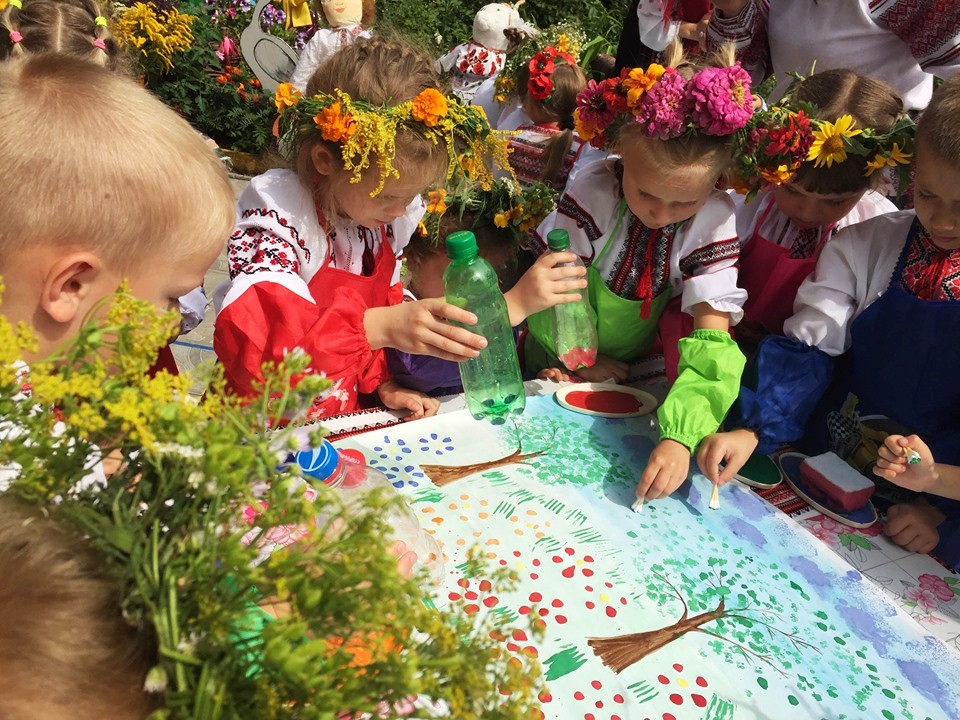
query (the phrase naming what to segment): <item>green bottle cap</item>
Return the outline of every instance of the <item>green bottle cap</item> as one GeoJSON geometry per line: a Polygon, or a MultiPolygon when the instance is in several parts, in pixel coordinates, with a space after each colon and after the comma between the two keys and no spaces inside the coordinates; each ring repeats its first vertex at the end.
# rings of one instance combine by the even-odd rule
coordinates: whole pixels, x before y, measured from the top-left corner
{"type": "Polygon", "coordinates": [[[550,250],[556,252],[560,252],[568,250],[570,246],[570,240],[568,232],[562,229],[554,229],[549,232],[547,236],[547,242],[550,250]]]}
{"type": "Polygon", "coordinates": [[[447,236],[446,241],[446,248],[447,256],[452,260],[468,259],[477,255],[478,251],[475,235],[469,231],[457,231],[447,236]]]}

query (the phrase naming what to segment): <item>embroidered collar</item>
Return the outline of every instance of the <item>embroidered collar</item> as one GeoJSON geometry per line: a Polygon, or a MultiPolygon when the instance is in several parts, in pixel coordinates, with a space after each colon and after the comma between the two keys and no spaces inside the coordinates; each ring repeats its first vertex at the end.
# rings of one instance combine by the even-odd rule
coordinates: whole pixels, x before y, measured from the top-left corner
{"type": "Polygon", "coordinates": [[[915,220],[915,230],[909,237],[900,281],[903,289],[920,299],[933,301],[960,300],[960,249],[944,250],[934,244],[928,232],[919,222],[915,220]]]}

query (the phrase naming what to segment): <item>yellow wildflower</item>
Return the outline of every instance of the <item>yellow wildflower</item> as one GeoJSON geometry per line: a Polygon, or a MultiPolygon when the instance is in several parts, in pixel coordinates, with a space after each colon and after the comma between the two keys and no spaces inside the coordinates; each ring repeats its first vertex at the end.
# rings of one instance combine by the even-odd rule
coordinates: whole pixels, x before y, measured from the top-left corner
{"type": "Polygon", "coordinates": [[[874,172],[888,166],[894,167],[898,164],[907,164],[913,153],[904,153],[898,143],[894,143],[892,149],[888,155],[884,155],[878,152],[871,161],[867,163],[866,170],[864,175],[869,178],[874,172]]]}
{"type": "Polygon", "coordinates": [[[156,65],[160,72],[167,72],[173,68],[173,57],[191,47],[194,40],[191,27],[195,17],[187,14],[182,14],[175,8],[166,11],[157,9],[153,4],[138,2],[124,10],[119,16],[114,27],[116,37],[121,46],[134,47],[145,60],[147,65],[156,65]]]}
{"type": "Polygon", "coordinates": [[[285,108],[292,107],[297,104],[302,97],[302,93],[289,83],[281,83],[277,88],[275,95],[275,104],[278,112],[282,112],[285,108]]]}
{"type": "Polygon", "coordinates": [[[418,224],[416,233],[420,237],[428,237],[429,232],[425,224],[421,220],[418,224]]]}
{"type": "Polygon", "coordinates": [[[853,129],[855,122],[851,115],[847,114],[837,119],[836,123],[831,123],[827,121],[820,121],[813,133],[814,140],[808,153],[807,160],[813,160],[816,168],[824,165],[828,168],[832,167],[833,162],[843,163],[847,156],[844,138],[850,138],[859,135],[862,131],[853,129]]]}
{"type": "Polygon", "coordinates": [[[427,212],[439,215],[441,215],[447,210],[447,206],[445,202],[446,193],[446,189],[439,189],[428,192],[428,197],[427,212]]]}
{"type": "Polygon", "coordinates": [[[560,52],[570,52],[570,40],[566,34],[562,33],[558,37],[555,45],[556,49],[560,52]]]}
{"type": "Polygon", "coordinates": [[[789,181],[793,175],[793,171],[785,164],[781,164],[775,168],[763,167],[759,168],[759,174],[764,181],[777,185],[781,185],[789,181]]]}
{"type": "Polygon", "coordinates": [[[494,217],[494,225],[499,228],[507,228],[509,224],[509,217],[507,213],[496,213],[494,217]]]}
{"type": "Polygon", "coordinates": [[[357,126],[349,112],[343,112],[342,103],[338,101],[321,110],[314,118],[314,122],[324,140],[339,142],[347,140],[357,132],[357,126]]]}
{"type": "Polygon", "coordinates": [[[599,131],[597,127],[582,120],[580,114],[578,107],[574,112],[574,119],[575,129],[578,135],[585,141],[589,141],[597,135],[599,131]]]}
{"type": "Polygon", "coordinates": [[[429,127],[435,127],[439,120],[448,113],[448,104],[445,96],[434,88],[426,88],[414,98],[411,113],[413,118],[429,127]]]}

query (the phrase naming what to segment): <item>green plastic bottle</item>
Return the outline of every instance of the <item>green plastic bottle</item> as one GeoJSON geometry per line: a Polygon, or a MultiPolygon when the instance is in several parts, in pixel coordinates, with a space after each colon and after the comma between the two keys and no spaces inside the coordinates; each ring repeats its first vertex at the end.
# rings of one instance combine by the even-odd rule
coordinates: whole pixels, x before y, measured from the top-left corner
{"type": "MultiPolygon", "coordinates": [[[[584,367],[590,367],[595,364],[598,351],[597,320],[586,289],[573,289],[568,292],[581,294],[581,300],[573,303],[558,304],[546,311],[551,315],[554,352],[567,369],[574,371],[584,367]]],[[[562,229],[553,229],[546,235],[550,252],[564,252],[570,249],[570,240],[568,232],[562,229]]],[[[574,262],[560,264],[555,267],[577,266],[583,267],[583,264],[578,257],[574,262]]]]}
{"type": "Polygon", "coordinates": [[[487,345],[478,356],[458,364],[468,410],[474,418],[490,420],[494,424],[504,423],[509,414],[521,414],[525,407],[525,397],[513,333],[506,304],[495,271],[478,253],[476,238],[471,231],[459,231],[446,237],[446,251],[451,261],[444,273],[445,301],[474,313],[478,319],[477,325],[463,327],[486,338],[487,345]]]}

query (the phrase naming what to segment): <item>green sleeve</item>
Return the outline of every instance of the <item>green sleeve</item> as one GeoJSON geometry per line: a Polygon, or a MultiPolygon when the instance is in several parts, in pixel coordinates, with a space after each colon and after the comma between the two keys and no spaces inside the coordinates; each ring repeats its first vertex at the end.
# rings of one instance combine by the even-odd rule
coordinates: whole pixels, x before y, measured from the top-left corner
{"type": "Polygon", "coordinates": [[[693,452],[703,438],[717,430],[739,393],[740,382],[746,359],[728,332],[708,329],[696,329],[687,337],[680,339],[678,376],[658,411],[661,439],[672,439],[686,446],[693,452]]]}

